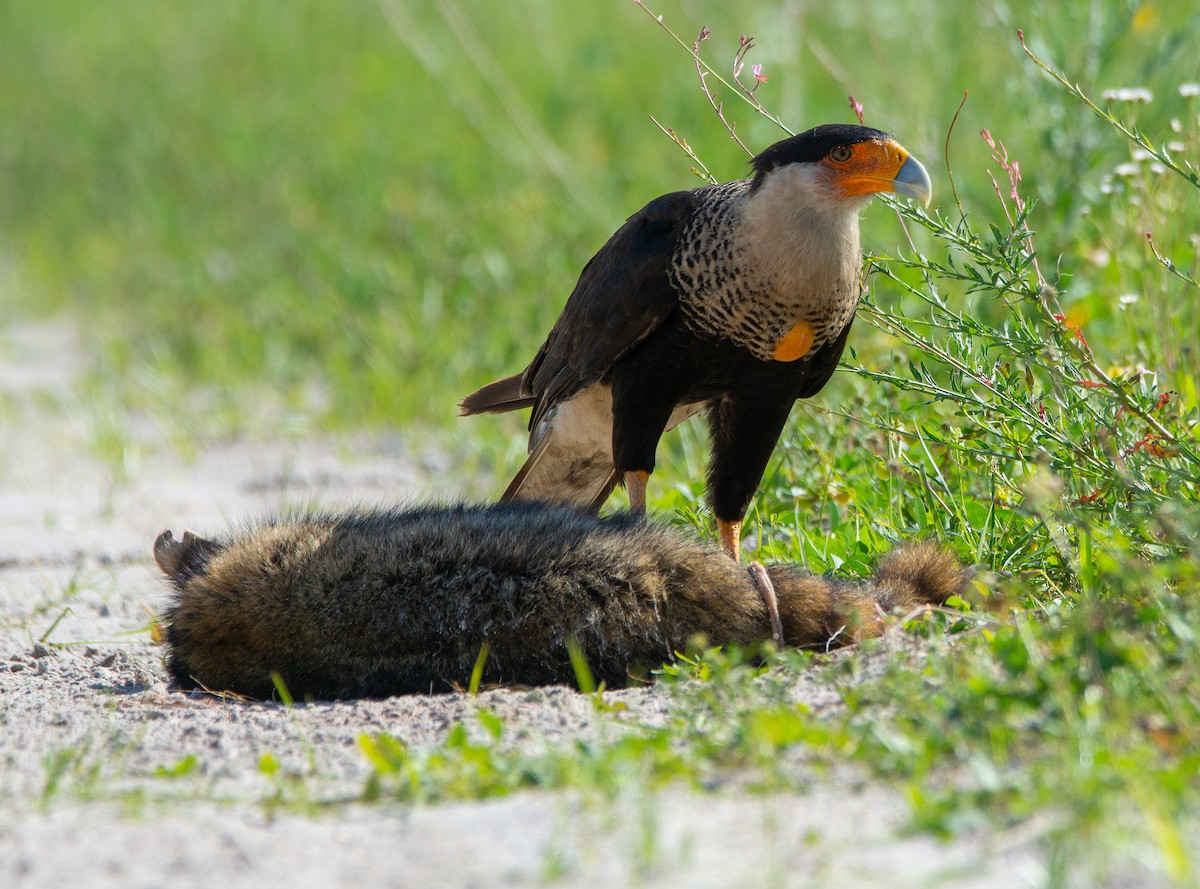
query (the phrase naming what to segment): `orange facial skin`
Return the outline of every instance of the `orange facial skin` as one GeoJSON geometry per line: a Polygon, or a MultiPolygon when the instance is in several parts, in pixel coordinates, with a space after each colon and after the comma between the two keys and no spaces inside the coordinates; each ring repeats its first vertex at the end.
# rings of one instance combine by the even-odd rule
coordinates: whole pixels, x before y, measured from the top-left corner
{"type": "Polygon", "coordinates": [[[851,145],[837,146],[820,162],[833,170],[835,182],[846,197],[862,196],[883,192],[894,192],[915,197],[927,205],[931,192],[928,175],[900,144],[892,140],[869,140],[851,145]]]}

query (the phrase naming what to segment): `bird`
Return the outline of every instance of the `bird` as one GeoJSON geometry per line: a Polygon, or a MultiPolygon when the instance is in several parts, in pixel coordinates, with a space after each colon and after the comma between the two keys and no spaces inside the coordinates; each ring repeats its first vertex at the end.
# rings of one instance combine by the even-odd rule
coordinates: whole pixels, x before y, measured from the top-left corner
{"type": "Polygon", "coordinates": [[[866,202],[878,192],[895,192],[928,204],[933,190],[927,170],[890,134],[862,125],[824,124],[773,144],[751,159],[751,177],[662,195],[627,219],[585,266],[558,319],[530,364],[520,373],[489,383],[460,401],[463,416],[530,408],[528,458],[500,499],[561,502],[597,512],[618,484],[626,486],[631,512],[643,513],[659,440],[664,432],[701,411],[706,412],[711,444],[706,491],[724,550],[738,561],[743,520],[795,400],[815,395],[829,381],[844,349],[863,287],[858,218],[866,202]]]}
{"type": "Polygon", "coordinates": [[[763,568],[778,604],[778,633],[755,572],[728,559],[720,548],[676,529],[623,512],[601,518],[569,506],[534,502],[425,504],[270,517],[236,527],[217,539],[163,531],[153,545],[154,558],[172,591],[165,612],[166,666],[175,687],[271,698],[280,682],[294,698],[330,699],[449,692],[468,686],[479,662],[481,681],[490,684],[571,684],[576,678],[571,649],[583,656],[595,681],[613,688],[652,678],[651,672],[702,637],[709,643],[754,645],[774,637],[789,646],[835,647],[883,633],[886,614],[942,604],[950,595],[963,595],[973,573],[933,540],[902,543],[880,560],[873,579],[861,581],[814,576],[788,564],[763,568]]]}

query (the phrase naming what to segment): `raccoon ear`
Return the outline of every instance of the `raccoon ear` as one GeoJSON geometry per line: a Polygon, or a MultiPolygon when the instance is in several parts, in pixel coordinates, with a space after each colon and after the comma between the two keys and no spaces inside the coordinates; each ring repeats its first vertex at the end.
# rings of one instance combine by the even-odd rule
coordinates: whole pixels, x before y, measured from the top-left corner
{"type": "Polygon", "coordinates": [[[193,573],[202,566],[209,556],[220,549],[219,544],[200,537],[186,530],[181,541],[176,541],[170,530],[164,530],[156,539],[153,549],[154,559],[160,570],[170,578],[177,580],[193,573]]]}
{"type": "Polygon", "coordinates": [[[172,576],[178,574],[183,562],[183,552],[184,548],[182,544],[174,540],[172,532],[168,529],[160,533],[156,539],[153,548],[153,554],[156,564],[165,575],[172,576]]]}

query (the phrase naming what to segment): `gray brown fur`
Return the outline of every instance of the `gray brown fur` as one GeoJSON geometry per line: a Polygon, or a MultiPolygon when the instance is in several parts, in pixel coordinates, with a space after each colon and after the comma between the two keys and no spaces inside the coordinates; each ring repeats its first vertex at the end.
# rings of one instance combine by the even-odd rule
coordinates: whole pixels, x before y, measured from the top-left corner
{"type": "MultiPolygon", "coordinates": [[[[712,546],[687,539],[672,530],[624,515],[599,520],[566,507],[512,503],[487,506],[436,506],[266,521],[215,543],[186,533],[179,542],[165,531],[154,544],[155,559],[175,589],[167,612],[168,668],[179,685],[271,697],[275,671],[295,697],[332,698],[439,692],[466,686],[483,643],[491,646],[482,678],[485,683],[547,684],[572,682],[574,675],[565,645],[570,636],[577,641],[596,679],[616,688],[669,660],[699,634],[714,643],[752,643],[770,638],[771,626],[759,592],[746,570],[712,546]]],[[[911,544],[884,558],[872,583],[859,584],[806,574],[789,566],[770,567],[788,645],[840,644],[881,633],[884,613],[940,602],[962,590],[970,573],[934,544],[911,544]]]]}

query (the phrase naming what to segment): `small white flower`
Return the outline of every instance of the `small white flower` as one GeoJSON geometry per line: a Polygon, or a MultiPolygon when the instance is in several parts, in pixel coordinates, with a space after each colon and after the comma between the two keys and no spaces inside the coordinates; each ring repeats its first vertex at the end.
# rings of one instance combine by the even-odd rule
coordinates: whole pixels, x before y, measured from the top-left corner
{"type": "Polygon", "coordinates": [[[1140,173],[1140,169],[1137,163],[1131,162],[1121,164],[1114,168],[1113,172],[1116,176],[1124,178],[1130,178],[1135,177],[1140,173]]]}
{"type": "Polygon", "coordinates": [[[1162,164],[1156,161],[1150,165],[1150,169],[1153,174],[1158,175],[1163,175],[1166,171],[1166,167],[1162,164]]]}
{"type": "Polygon", "coordinates": [[[1153,95],[1148,89],[1137,87],[1139,88],[1122,88],[1105,90],[1102,94],[1104,100],[1131,103],[1148,103],[1152,101],[1153,95]]]}
{"type": "Polygon", "coordinates": [[[1179,85],[1179,91],[1180,95],[1185,98],[1192,98],[1200,95],[1200,83],[1189,82],[1179,85]]]}
{"type": "Polygon", "coordinates": [[[1139,298],[1138,294],[1134,293],[1128,293],[1120,296],[1118,299],[1121,309],[1127,307],[1137,302],[1139,298]]]}
{"type": "Polygon", "coordinates": [[[1153,157],[1153,154],[1145,149],[1141,148],[1137,148],[1132,153],[1132,157],[1134,161],[1142,161],[1147,160],[1153,157]]]}
{"type": "Polygon", "coordinates": [[[1186,151],[1186,145],[1182,142],[1176,141],[1172,141],[1167,144],[1168,151],[1175,153],[1181,153],[1186,151]]]}

